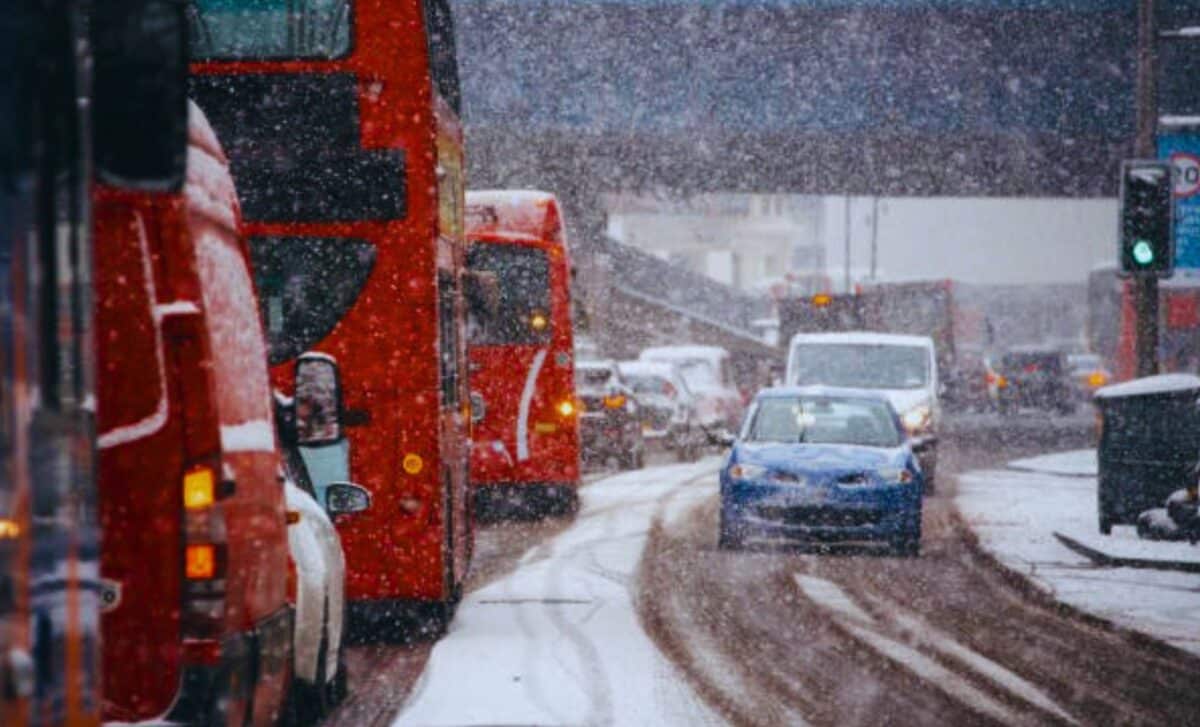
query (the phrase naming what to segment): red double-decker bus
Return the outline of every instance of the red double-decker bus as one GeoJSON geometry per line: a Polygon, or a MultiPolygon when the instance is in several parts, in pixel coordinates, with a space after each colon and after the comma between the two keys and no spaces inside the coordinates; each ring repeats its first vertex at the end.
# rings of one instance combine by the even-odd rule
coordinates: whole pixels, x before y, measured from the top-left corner
{"type": "Polygon", "coordinates": [[[468,266],[474,277],[490,280],[472,302],[468,329],[472,408],[474,422],[471,473],[478,513],[497,513],[509,509],[565,512],[577,507],[580,447],[575,395],[570,289],[570,266],[559,203],[552,194],[535,191],[473,191],[467,194],[468,266]]]}
{"type": "Polygon", "coordinates": [[[463,143],[453,25],[448,0],[195,0],[192,5],[192,92],[226,146],[240,197],[276,384],[286,391],[296,357],[310,349],[334,356],[341,365],[347,443],[302,451],[318,492],[331,482],[351,480],[373,493],[370,511],[336,519],[347,557],[347,593],[353,618],[389,624],[401,602],[425,604],[442,622],[459,595],[469,561],[473,534],[466,475],[468,420],[463,327],[463,143]]]}

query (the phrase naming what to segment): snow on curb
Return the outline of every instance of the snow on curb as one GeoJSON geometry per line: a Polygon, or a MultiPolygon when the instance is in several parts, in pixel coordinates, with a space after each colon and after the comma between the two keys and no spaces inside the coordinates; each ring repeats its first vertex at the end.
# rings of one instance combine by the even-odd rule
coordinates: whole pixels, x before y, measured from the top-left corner
{"type": "Polygon", "coordinates": [[[1200,548],[1182,543],[1171,543],[1139,541],[1134,545],[1158,546],[1178,552],[1180,558],[1173,560],[1163,557],[1165,553],[1156,549],[1151,553],[1152,557],[1143,557],[1137,554],[1152,548],[1123,548],[1134,553],[1116,554],[1112,545],[1126,545],[1119,540],[1112,540],[1108,543],[1099,542],[1100,538],[1090,537],[1075,537],[1055,531],[1054,536],[1068,548],[1083,555],[1096,564],[1112,567],[1126,567],[1200,573],[1200,548]]]}
{"type": "Polygon", "coordinates": [[[1097,453],[1095,449],[1085,449],[1050,454],[1015,460],[1008,463],[1007,468],[1014,470],[1077,477],[1096,477],[1098,473],[1098,464],[1097,453]]]}
{"type": "MultiPolygon", "coordinates": [[[[1089,544],[1097,527],[1096,478],[1051,472],[1011,469],[968,472],[960,476],[956,504],[964,523],[975,537],[979,549],[998,564],[1067,607],[1124,629],[1138,632],[1200,655],[1200,609],[1196,608],[1200,587],[1193,573],[1128,567],[1125,561],[1101,567],[1090,558],[1065,546],[1055,533],[1089,544]]],[[[1151,543],[1138,540],[1132,527],[1116,527],[1104,549],[1145,559],[1178,560],[1178,553],[1162,547],[1191,547],[1174,543],[1151,543]]]]}

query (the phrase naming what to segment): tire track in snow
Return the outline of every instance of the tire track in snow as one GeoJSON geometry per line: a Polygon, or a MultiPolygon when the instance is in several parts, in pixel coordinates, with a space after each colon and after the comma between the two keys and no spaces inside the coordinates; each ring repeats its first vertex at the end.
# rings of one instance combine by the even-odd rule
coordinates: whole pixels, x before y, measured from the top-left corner
{"type": "Polygon", "coordinates": [[[806,598],[828,611],[839,624],[865,645],[931,684],[935,685],[966,706],[1006,724],[1044,721],[1022,716],[973,684],[966,676],[947,667],[923,650],[933,651],[984,678],[989,684],[1065,723],[1078,724],[1069,714],[1033,685],[1000,665],[960,644],[950,637],[928,626],[897,603],[880,601],[877,608],[901,629],[903,641],[886,632],[885,624],[862,608],[835,583],[815,576],[796,574],[794,580],[806,598]]]}

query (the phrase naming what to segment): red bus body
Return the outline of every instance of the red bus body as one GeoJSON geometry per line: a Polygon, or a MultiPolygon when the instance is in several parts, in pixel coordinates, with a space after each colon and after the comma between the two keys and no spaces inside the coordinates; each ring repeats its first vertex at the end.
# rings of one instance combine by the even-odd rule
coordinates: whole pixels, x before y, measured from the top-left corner
{"type": "Polygon", "coordinates": [[[283,485],[280,481],[264,340],[243,244],[237,234],[237,202],[224,157],[204,117],[193,108],[188,130],[187,175],[183,190],[145,191],[97,185],[93,193],[96,250],[99,486],[104,536],[102,566],[108,597],[102,623],[105,718],[120,721],[157,719],[224,724],[274,724],[281,712],[289,674],[291,623],[286,598],[288,558],[283,485]]]}
{"type": "Polygon", "coordinates": [[[494,276],[500,299],[496,315],[508,318],[491,327],[478,321],[490,314],[476,310],[469,347],[472,406],[476,407],[471,456],[471,480],[478,506],[485,510],[496,500],[521,500],[522,490],[540,489],[532,496],[569,504],[576,500],[580,473],[580,447],[574,383],[574,351],[570,290],[570,265],[559,204],[553,194],[531,191],[472,191],[466,194],[470,267],[473,273],[494,276]]]}
{"type": "MultiPolygon", "coordinates": [[[[216,4],[199,15],[208,34],[193,44],[192,94],[206,109],[232,160],[270,343],[273,380],[281,390],[290,391],[293,360],[307,349],[335,356],[341,367],[352,480],[372,493],[372,506],[367,512],[335,518],[347,559],[347,594],[353,615],[388,614],[397,602],[454,603],[466,573],[474,534],[466,481],[468,433],[462,293],[463,134],[457,115],[457,77],[448,4],[443,0],[355,0],[342,17],[348,36],[329,52],[297,40],[282,51],[266,48],[260,53],[224,39],[239,34],[239,18],[216,4]]],[[[287,25],[289,18],[277,14],[268,22],[287,25]]]]}

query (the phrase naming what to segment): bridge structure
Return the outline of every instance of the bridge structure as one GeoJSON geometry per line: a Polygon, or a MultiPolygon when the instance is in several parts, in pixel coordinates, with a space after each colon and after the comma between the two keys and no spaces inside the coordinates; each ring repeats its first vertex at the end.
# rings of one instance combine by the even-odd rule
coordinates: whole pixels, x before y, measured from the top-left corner
{"type": "MultiPolygon", "coordinates": [[[[470,183],[474,187],[536,187],[556,192],[566,207],[590,321],[610,347],[638,336],[650,343],[665,330],[715,341],[746,325],[744,306],[706,307],[673,299],[673,285],[634,286],[615,260],[636,259],[605,238],[601,194],[652,190],[685,197],[702,192],[761,192],[941,196],[1112,196],[1119,161],[1133,149],[1136,3],[1122,0],[459,0],[455,1],[470,183]],[[602,316],[620,301],[638,316],[602,316]]],[[[1165,12],[1200,17],[1200,0],[1179,0],[1165,12]]],[[[705,300],[726,300],[702,280],[670,278],[708,291],[705,300]]]]}

